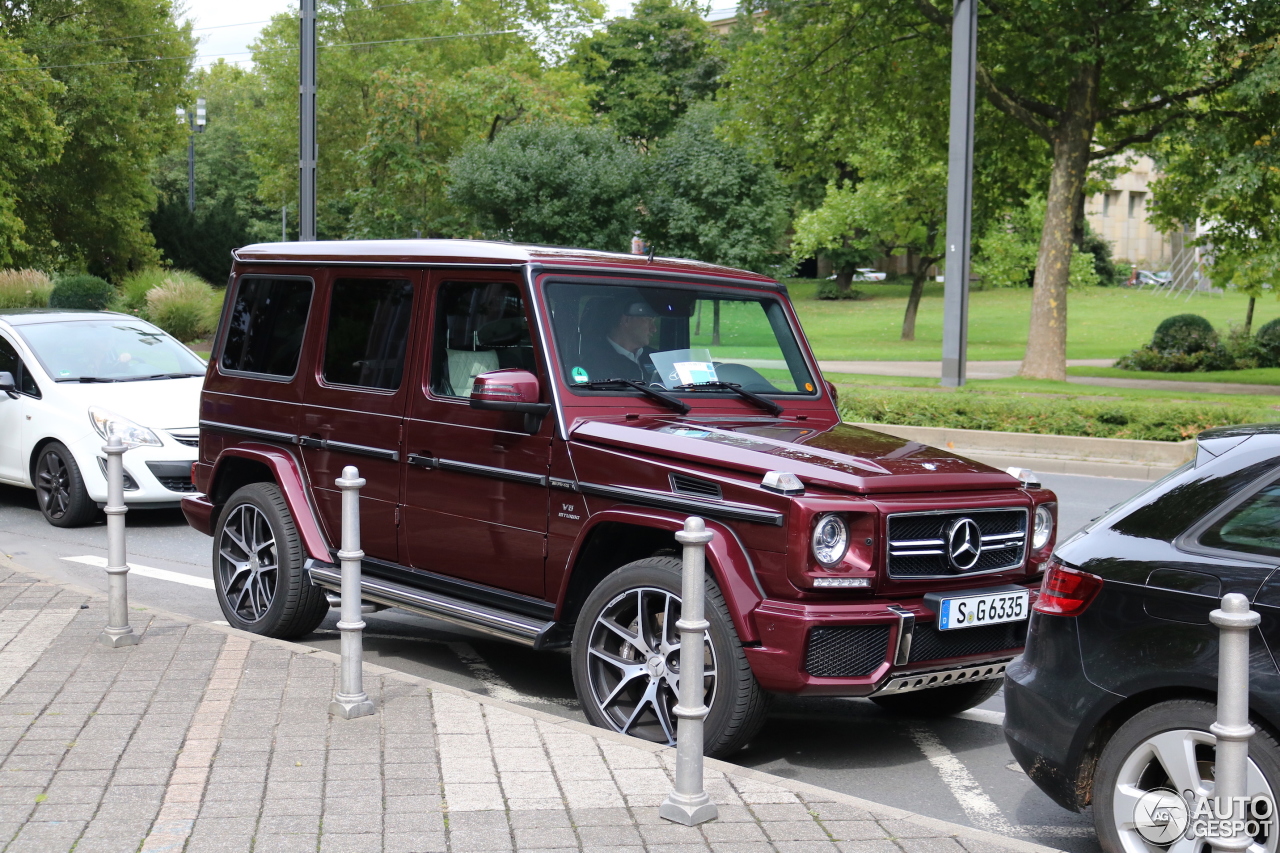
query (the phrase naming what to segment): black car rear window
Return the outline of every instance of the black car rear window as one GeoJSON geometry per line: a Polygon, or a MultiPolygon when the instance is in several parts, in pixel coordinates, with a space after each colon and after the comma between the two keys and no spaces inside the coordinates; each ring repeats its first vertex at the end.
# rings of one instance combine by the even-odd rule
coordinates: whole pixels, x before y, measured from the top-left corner
{"type": "Polygon", "coordinates": [[[1200,537],[1199,544],[1206,547],[1270,556],[1280,556],[1280,483],[1273,483],[1263,488],[1209,527],[1200,537]]]}
{"type": "Polygon", "coordinates": [[[286,377],[292,377],[297,369],[313,287],[309,279],[245,278],[240,280],[227,322],[227,329],[220,365],[223,370],[286,377]]]}

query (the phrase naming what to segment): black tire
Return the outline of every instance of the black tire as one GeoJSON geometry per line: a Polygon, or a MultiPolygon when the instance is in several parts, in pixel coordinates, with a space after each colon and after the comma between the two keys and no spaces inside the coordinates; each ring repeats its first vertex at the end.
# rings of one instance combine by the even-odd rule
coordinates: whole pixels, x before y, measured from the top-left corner
{"type": "Polygon", "coordinates": [[[81,474],[73,456],[67,447],[59,442],[54,441],[44,446],[37,457],[33,469],[33,482],[36,488],[38,505],[47,522],[56,527],[70,528],[88,525],[96,519],[98,511],[97,503],[89,496],[81,474]]]}
{"type": "Polygon", "coordinates": [[[303,567],[304,553],[291,513],[278,487],[271,483],[254,483],[237,490],[220,511],[213,540],[213,574],[218,602],[228,622],[232,627],[279,639],[294,639],[311,633],[326,617],[329,607],[323,590],[312,583],[303,567]]]}
{"type": "Polygon", "coordinates": [[[981,704],[996,694],[1004,682],[998,678],[879,697],[871,697],[874,702],[887,712],[904,716],[936,718],[950,716],[981,704]]]}
{"type": "MultiPolygon", "coordinates": [[[[1093,778],[1092,799],[1095,828],[1102,847],[1108,853],[1124,853],[1145,847],[1153,853],[1161,853],[1168,845],[1156,845],[1144,839],[1133,829],[1121,829],[1116,822],[1116,811],[1126,811],[1129,799],[1116,797],[1118,786],[1134,786],[1145,791],[1158,788],[1181,789],[1188,786],[1176,770],[1171,776],[1164,768],[1164,760],[1151,758],[1157,753],[1149,746],[1154,738],[1161,738],[1175,748],[1168,753],[1186,755],[1185,739],[1190,737],[1199,780],[1211,781],[1213,772],[1214,740],[1208,728],[1216,718],[1216,705],[1202,700],[1183,699],[1162,702],[1142,710],[1118,728],[1102,750],[1093,778]]],[[[1263,790],[1275,802],[1274,792],[1280,791],[1280,745],[1268,731],[1260,727],[1249,743],[1249,758],[1262,778],[1251,771],[1251,780],[1266,786],[1263,790]]],[[[1255,839],[1271,851],[1276,850],[1277,841],[1274,822],[1270,833],[1255,839]]]]}
{"type": "MultiPolygon", "coordinates": [[[[589,721],[594,725],[661,743],[673,743],[676,721],[673,713],[678,672],[678,640],[672,649],[681,592],[681,561],[671,557],[652,557],[629,563],[608,576],[591,592],[578,616],[573,638],[572,665],[576,694],[589,721]],[[591,652],[593,648],[613,655],[622,663],[642,666],[659,658],[663,665],[637,674],[620,686],[622,668],[591,652]],[[607,617],[654,652],[648,660],[639,648],[599,622],[607,617]],[[644,635],[635,630],[640,621],[636,614],[643,611],[650,615],[644,635]],[[598,701],[599,694],[621,687],[611,702],[598,701]],[[661,615],[649,610],[663,602],[671,602],[661,615]],[[644,698],[652,685],[656,702],[644,698]],[[634,715],[634,723],[624,718],[634,715]]],[[[718,671],[707,681],[711,708],[704,724],[704,752],[710,756],[725,756],[743,748],[764,724],[769,699],[753,676],[722,595],[710,576],[706,583],[705,618],[710,623],[708,656],[718,671]]]]}

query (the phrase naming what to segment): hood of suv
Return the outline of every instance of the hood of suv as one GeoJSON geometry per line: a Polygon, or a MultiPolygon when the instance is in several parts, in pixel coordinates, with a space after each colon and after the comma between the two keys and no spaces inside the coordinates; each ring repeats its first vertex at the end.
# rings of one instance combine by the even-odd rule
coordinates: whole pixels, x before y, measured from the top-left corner
{"type": "Polygon", "coordinates": [[[656,418],[628,420],[599,420],[582,422],[571,436],[574,441],[628,449],[635,453],[710,464],[758,475],[774,470],[790,471],[807,484],[860,493],[871,492],[945,491],[1017,487],[1018,481],[1006,473],[977,462],[925,444],[842,423],[828,428],[807,426],[795,421],[744,421],[740,419],[683,419],[656,418]]]}

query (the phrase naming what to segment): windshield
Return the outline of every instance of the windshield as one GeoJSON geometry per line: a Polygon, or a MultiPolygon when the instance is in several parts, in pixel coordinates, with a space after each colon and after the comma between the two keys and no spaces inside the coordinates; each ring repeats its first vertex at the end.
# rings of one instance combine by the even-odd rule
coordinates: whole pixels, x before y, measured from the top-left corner
{"type": "Polygon", "coordinates": [[[95,320],[25,325],[18,329],[53,381],[125,381],[205,374],[205,365],[196,356],[163,331],[142,321],[123,319],[119,320],[95,320]]]}
{"type": "MultiPolygon", "coordinates": [[[[552,283],[546,289],[564,382],[576,386],[622,379],[661,389],[686,391],[715,390],[718,383],[731,383],[756,394],[813,394],[817,389],[779,299],[715,289],[700,290],[613,285],[552,283]]],[[[612,393],[631,393],[624,387],[612,389],[612,393]]]]}

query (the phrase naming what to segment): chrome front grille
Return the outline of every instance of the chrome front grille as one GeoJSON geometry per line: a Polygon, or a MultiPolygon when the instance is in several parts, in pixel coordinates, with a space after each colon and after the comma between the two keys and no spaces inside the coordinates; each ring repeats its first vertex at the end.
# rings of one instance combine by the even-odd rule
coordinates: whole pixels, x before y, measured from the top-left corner
{"type": "Polygon", "coordinates": [[[1025,560],[1028,514],[1025,508],[1001,508],[892,514],[888,518],[888,547],[887,560],[889,576],[897,578],[927,578],[979,574],[1006,570],[1020,566],[1025,560]],[[980,534],[980,546],[975,560],[970,553],[957,562],[951,559],[948,552],[961,541],[949,542],[948,536],[955,526],[965,518],[975,523],[980,534]]]}
{"type": "Polygon", "coordinates": [[[168,430],[168,434],[177,442],[182,445],[192,447],[199,447],[199,432],[198,428],[191,428],[189,429],[176,429],[168,430]]]}

